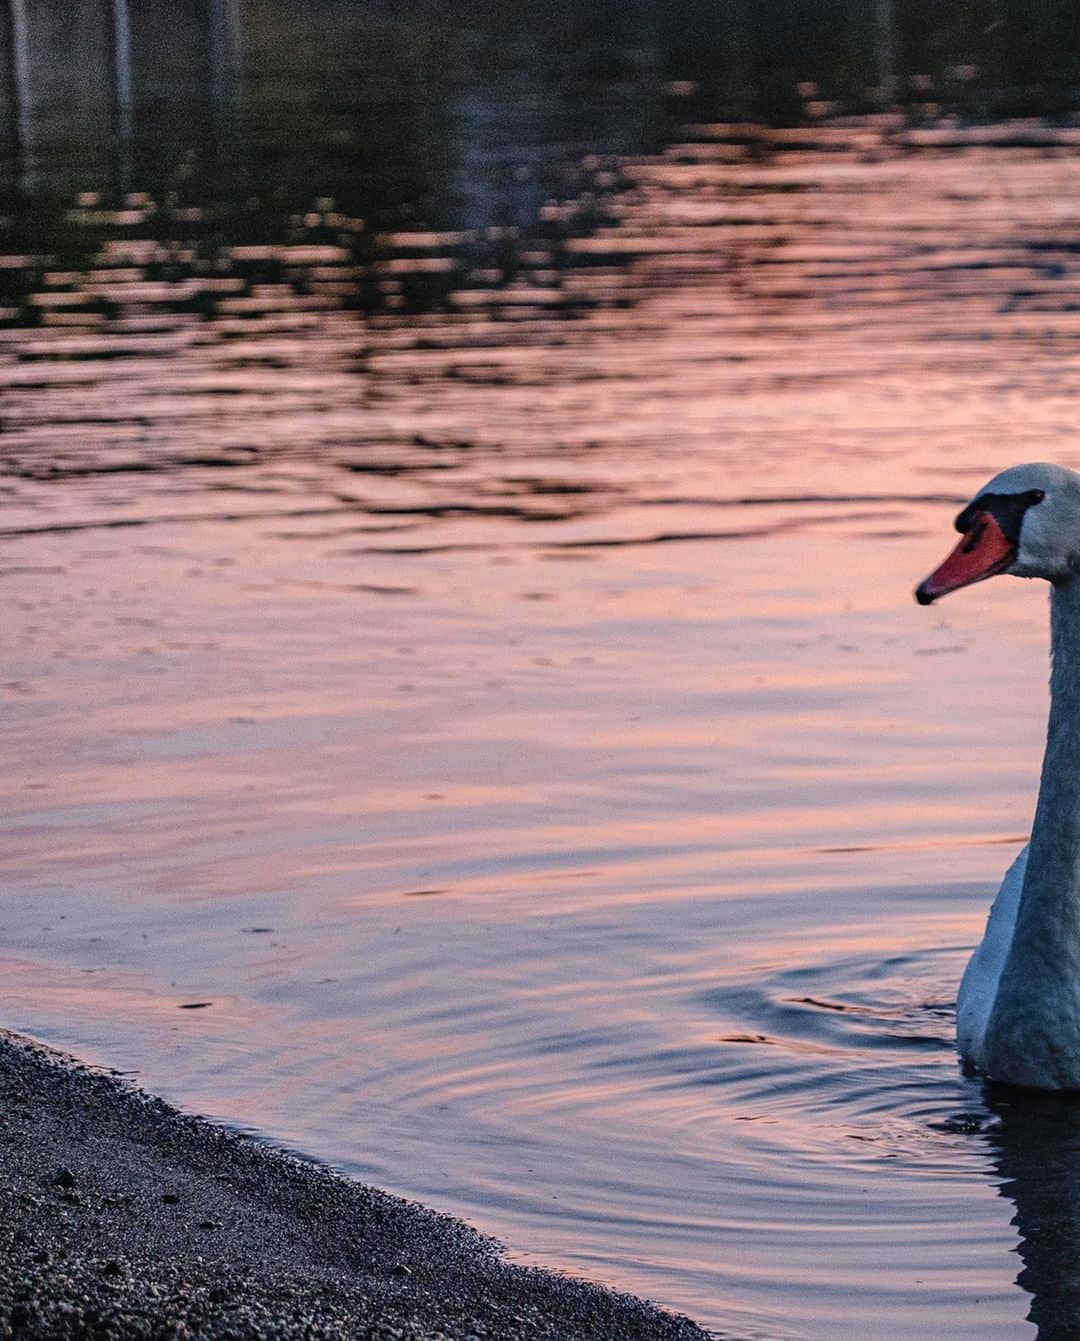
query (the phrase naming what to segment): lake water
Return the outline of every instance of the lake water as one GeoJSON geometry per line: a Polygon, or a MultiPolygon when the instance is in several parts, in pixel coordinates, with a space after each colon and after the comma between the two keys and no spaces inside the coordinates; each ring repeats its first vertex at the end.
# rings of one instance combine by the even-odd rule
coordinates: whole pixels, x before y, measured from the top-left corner
{"type": "Polygon", "coordinates": [[[948,550],[953,512],[997,468],[1033,458],[1080,466],[1080,124],[949,114],[979,83],[964,71],[908,79],[902,106],[845,105],[814,68],[785,112],[734,121],[730,94],[646,26],[597,37],[456,29],[452,79],[432,41],[421,94],[395,83],[394,44],[417,31],[387,18],[374,46],[342,45],[320,102],[318,33],[305,32],[292,93],[266,57],[285,6],[264,5],[266,24],[246,36],[246,84],[181,126],[142,104],[80,159],[73,128],[47,99],[26,106],[7,169],[0,271],[0,590],[3,594],[2,1022],[134,1075],[146,1087],[467,1219],[502,1238],[514,1259],[557,1267],[648,1296],[732,1337],[789,1339],[1064,1336],[1080,1302],[1080,1112],[1070,1102],[990,1092],[959,1069],[953,1044],[955,987],[1000,876],[1025,838],[1033,809],[1046,713],[1046,597],[1037,585],[1001,580],[919,610],[910,589],[948,550]]]}

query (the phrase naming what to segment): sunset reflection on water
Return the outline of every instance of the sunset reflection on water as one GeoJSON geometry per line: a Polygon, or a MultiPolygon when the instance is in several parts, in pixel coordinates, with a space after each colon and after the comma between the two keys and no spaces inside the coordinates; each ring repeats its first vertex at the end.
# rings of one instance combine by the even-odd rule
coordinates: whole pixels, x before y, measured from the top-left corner
{"type": "MultiPolygon", "coordinates": [[[[693,118],[662,143],[578,155],[567,195],[540,198],[531,235],[458,216],[365,232],[356,213],[318,191],[284,237],[215,234],[215,201],[86,190],[55,206],[53,253],[8,237],[0,353],[0,580],[5,596],[3,1022],[137,1075],[148,1087],[470,1219],[526,1256],[637,1291],[744,1337],[1014,1337],[1027,1332],[1014,1246],[1048,1201],[1018,1121],[958,1070],[952,1042],[954,989],[998,878],[1024,839],[1033,807],[1046,705],[1045,599],[1027,583],[992,582],[926,612],[910,588],[945,553],[953,514],[982,479],[1012,461],[1048,457],[1076,467],[1079,173],[1074,127],[1017,122],[987,128],[869,113],[790,129],[693,118]]],[[[1062,1275],[1028,1245],[1027,1288],[1055,1298],[1062,1275]]]]}

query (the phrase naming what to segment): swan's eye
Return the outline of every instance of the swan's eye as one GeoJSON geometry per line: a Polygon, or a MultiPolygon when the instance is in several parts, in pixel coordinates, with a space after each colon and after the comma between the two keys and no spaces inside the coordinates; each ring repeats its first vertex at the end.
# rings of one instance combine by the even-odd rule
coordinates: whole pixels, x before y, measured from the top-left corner
{"type": "Polygon", "coordinates": [[[977,545],[981,534],[979,524],[988,515],[993,518],[1004,536],[1015,546],[1019,543],[1020,530],[1024,514],[1028,508],[1042,501],[1045,497],[1045,491],[1037,488],[1020,493],[997,494],[989,492],[978,495],[956,518],[954,523],[956,530],[965,535],[975,530],[971,543],[977,545]]]}
{"type": "Polygon", "coordinates": [[[976,525],[965,528],[965,539],[961,547],[961,552],[966,553],[974,551],[979,544],[986,530],[986,520],[984,516],[976,525]]]}

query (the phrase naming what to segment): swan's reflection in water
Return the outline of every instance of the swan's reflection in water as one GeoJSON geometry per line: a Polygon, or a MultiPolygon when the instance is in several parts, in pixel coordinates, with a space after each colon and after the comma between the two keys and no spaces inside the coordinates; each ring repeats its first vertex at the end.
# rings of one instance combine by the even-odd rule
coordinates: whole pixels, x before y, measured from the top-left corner
{"type": "Polygon", "coordinates": [[[1037,1326],[1039,1341],[1073,1341],[1080,1336],[1080,1094],[1058,1095],[1008,1089],[987,1083],[984,1097],[996,1119],[985,1132],[1000,1179],[1000,1194],[1016,1202],[1014,1222],[1020,1238],[1018,1250],[1023,1265],[1016,1282],[1033,1296],[1028,1319],[1037,1326]]]}

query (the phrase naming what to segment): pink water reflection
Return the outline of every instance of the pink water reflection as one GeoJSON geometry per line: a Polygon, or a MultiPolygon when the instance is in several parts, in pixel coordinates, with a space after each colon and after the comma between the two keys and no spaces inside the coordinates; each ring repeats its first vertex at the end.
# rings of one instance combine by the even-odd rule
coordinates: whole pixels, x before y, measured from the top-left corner
{"type": "MultiPolygon", "coordinates": [[[[553,317],[532,283],[498,299],[513,320],[492,317],[490,289],[465,287],[443,314],[370,322],[272,286],[225,296],[212,320],[195,324],[149,281],[137,217],[78,287],[118,304],[114,322],[46,301],[68,323],[2,335],[7,490],[0,505],[8,639],[2,827],[8,1021],[124,1067],[188,1105],[231,1117],[483,1223],[519,1249],[763,1335],[871,1335],[885,1316],[892,1336],[1017,1336],[1027,1304],[1014,1283],[1012,1209],[994,1189],[1001,1149],[940,1124],[983,1098],[956,1070],[951,1043],[954,986],[992,890],[1032,815],[1045,707],[1045,603],[1026,583],[987,583],[943,610],[918,610],[910,587],[938,556],[956,503],[997,467],[1028,456],[1076,461],[1075,159],[1048,151],[888,144],[871,123],[749,165],[703,131],[655,159],[631,164],[615,222],[574,245],[611,265],[567,273],[598,302],[572,321],[553,317]]],[[[292,255],[327,282],[341,257],[292,255]]]]}

